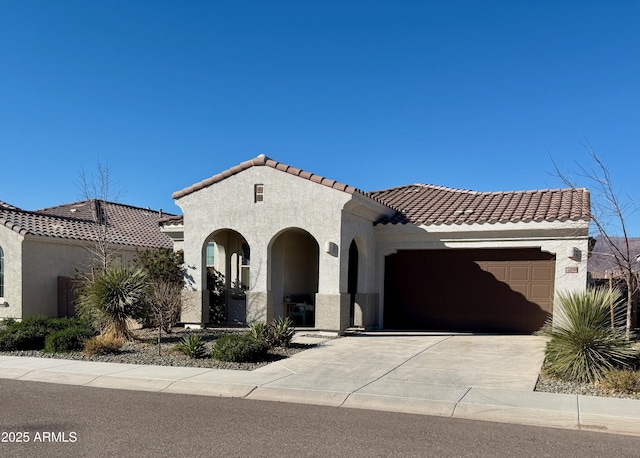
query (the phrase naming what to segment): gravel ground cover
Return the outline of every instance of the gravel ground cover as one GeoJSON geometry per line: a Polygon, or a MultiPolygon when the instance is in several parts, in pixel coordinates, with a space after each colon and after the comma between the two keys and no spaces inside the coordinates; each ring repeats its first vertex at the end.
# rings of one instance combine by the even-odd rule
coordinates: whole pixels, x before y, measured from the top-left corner
{"type": "Polygon", "coordinates": [[[107,362],[150,365],[196,367],[243,370],[252,370],[278,360],[286,358],[294,354],[312,347],[313,345],[298,344],[294,343],[288,348],[275,347],[269,350],[266,360],[255,363],[236,363],[219,361],[210,357],[204,358],[191,358],[174,349],[184,335],[195,334],[200,336],[206,348],[207,354],[210,355],[216,339],[224,335],[242,333],[244,329],[232,328],[211,328],[196,330],[190,330],[182,328],[174,328],[170,334],[162,333],[160,355],[158,354],[157,335],[157,330],[151,329],[140,329],[132,331],[134,339],[126,343],[119,353],[107,355],[87,355],[81,352],[61,353],[52,354],[39,351],[23,351],[1,352],[0,355],[21,356],[107,362]]]}
{"type": "Polygon", "coordinates": [[[629,399],[640,399],[640,393],[621,393],[606,389],[596,384],[561,381],[541,374],[536,385],[535,391],[552,393],[577,394],[590,396],[611,397],[629,399]]]}

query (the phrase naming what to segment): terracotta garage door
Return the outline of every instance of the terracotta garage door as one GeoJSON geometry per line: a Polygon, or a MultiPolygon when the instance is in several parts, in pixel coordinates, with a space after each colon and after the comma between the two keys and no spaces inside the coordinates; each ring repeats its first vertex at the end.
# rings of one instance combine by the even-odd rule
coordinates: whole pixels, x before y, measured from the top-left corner
{"type": "Polygon", "coordinates": [[[456,331],[514,333],[531,333],[540,329],[551,312],[555,272],[555,256],[536,249],[494,249],[450,250],[405,250],[386,257],[385,268],[384,327],[388,329],[410,329],[456,331]]]}

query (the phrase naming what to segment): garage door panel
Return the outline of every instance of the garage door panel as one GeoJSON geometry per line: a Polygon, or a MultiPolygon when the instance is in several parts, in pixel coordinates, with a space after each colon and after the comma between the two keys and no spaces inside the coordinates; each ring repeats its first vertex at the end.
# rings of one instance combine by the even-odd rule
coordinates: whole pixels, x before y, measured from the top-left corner
{"type": "Polygon", "coordinates": [[[506,266],[502,265],[488,264],[479,262],[478,264],[483,271],[488,272],[494,276],[497,280],[501,281],[505,281],[508,277],[508,270],[506,266]]]}
{"type": "Polygon", "coordinates": [[[538,281],[549,282],[554,280],[555,270],[554,266],[540,265],[540,263],[537,263],[532,266],[531,270],[532,274],[532,281],[538,281]]]}
{"type": "Polygon", "coordinates": [[[551,286],[547,284],[531,284],[531,292],[530,297],[537,300],[551,300],[553,296],[553,291],[551,286]]]}
{"type": "Polygon", "coordinates": [[[529,281],[530,277],[530,265],[516,265],[518,266],[511,265],[508,270],[509,274],[508,282],[529,281]]]}
{"type": "Polygon", "coordinates": [[[385,292],[384,322],[386,328],[468,331],[485,332],[508,332],[531,333],[541,328],[551,310],[555,264],[554,257],[539,250],[526,249],[510,250],[431,250],[401,251],[386,258],[385,269],[385,292]]]}
{"type": "Polygon", "coordinates": [[[517,293],[522,294],[523,298],[527,298],[531,296],[530,289],[530,284],[525,284],[520,283],[516,284],[513,284],[509,285],[512,290],[517,293]]]}

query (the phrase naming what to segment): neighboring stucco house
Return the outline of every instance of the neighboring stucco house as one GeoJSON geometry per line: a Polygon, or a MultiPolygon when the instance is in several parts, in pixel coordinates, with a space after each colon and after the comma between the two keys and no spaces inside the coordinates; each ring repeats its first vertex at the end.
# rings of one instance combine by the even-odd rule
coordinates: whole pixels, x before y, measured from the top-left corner
{"type": "Polygon", "coordinates": [[[262,155],[172,194],[183,215],[162,220],[162,230],[174,239],[176,249],[183,249],[190,283],[183,296],[183,321],[195,325],[207,324],[208,312],[207,269],[214,268],[226,276],[229,320],[248,323],[285,315],[293,316],[297,324],[342,334],[348,327],[530,333],[540,328],[553,310],[553,293],[562,290],[580,290],[586,287],[590,197],[586,189],[568,189],[487,193],[416,184],[369,193],[281,163],[262,155]]]}
{"type": "Polygon", "coordinates": [[[172,240],[160,231],[157,220],[163,216],[160,212],[99,200],[87,200],[35,211],[26,211],[0,201],[0,318],[11,317],[19,319],[34,315],[59,316],[73,315],[73,296],[71,279],[78,273],[90,269],[97,239],[109,242],[109,249],[116,261],[127,262],[135,257],[136,248],[172,247],[172,240]],[[96,224],[96,218],[100,218],[102,225],[96,224]],[[104,230],[103,235],[97,235],[104,230]]]}
{"type": "Polygon", "coordinates": [[[615,287],[621,290],[625,300],[629,289],[628,284],[629,278],[627,269],[629,266],[635,277],[636,292],[632,292],[632,325],[637,326],[639,313],[638,304],[638,295],[637,286],[640,281],[640,238],[609,237],[609,244],[602,235],[590,240],[593,246],[589,254],[588,267],[589,283],[594,286],[615,287]],[[628,265],[624,259],[630,260],[628,265]]]}
{"type": "Polygon", "coordinates": [[[601,236],[592,240],[593,246],[589,254],[588,269],[590,280],[599,280],[611,278],[619,278],[623,275],[617,260],[619,259],[625,264],[623,260],[627,252],[627,242],[630,256],[632,270],[637,273],[640,272],[640,238],[609,237],[611,244],[606,243],[605,238],[601,236]]]}

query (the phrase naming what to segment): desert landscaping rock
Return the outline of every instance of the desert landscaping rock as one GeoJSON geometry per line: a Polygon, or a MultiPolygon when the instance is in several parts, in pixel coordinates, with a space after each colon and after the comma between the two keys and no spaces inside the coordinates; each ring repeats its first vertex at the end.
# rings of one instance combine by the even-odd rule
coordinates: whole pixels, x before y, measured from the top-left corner
{"type": "Polygon", "coordinates": [[[243,332],[243,329],[231,328],[213,328],[197,330],[190,330],[182,328],[175,328],[170,334],[162,334],[160,355],[158,354],[157,337],[157,330],[151,329],[140,329],[132,331],[134,339],[126,343],[119,353],[104,355],[87,355],[81,352],[61,353],[47,353],[40,351],[22,351],[0,352],[0,355],[64,359],[86,361],[150,365],[209,368],[241,370],[253,370],[275,361],[283,359],[313,346],[305,344],[293,344],[288,348],[277,347],[269,350],[267,357],[264,361],[253,363],[238,363],[218,361],[210,357],[202,358],[191,358],[174,349],[184,335],[193,334],[200,335],[205,346],[207,355],[211,354],[216,339],[225,335],[243,332]]]}
{"type": "Polygon", "coordinates": [[[569,394],[592,396],[620,398],[625,399],[640,399],[640,393],[624,393],[608,390],[595,384],[592,384],[564,381],[551,378],[541,374],[536,385],[535,391],[543,392],[569,394]]]}

